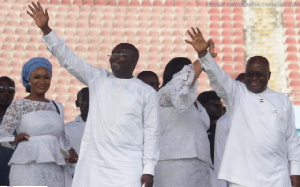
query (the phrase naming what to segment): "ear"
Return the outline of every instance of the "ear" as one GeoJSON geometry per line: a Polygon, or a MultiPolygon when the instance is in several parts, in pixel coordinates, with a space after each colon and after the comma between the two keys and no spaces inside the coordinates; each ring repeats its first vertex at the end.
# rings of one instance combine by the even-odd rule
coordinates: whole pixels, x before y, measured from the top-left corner
{"type": "Polygon", "coordinates": [[[75,102],[76,107],[79,107],[79,101],[77,99],[75,102]]]}
{"type": "Polygon", "coordinates": [[[268,81],[270,79],[271,75],[271,70],[269,73],[268,81]]]}

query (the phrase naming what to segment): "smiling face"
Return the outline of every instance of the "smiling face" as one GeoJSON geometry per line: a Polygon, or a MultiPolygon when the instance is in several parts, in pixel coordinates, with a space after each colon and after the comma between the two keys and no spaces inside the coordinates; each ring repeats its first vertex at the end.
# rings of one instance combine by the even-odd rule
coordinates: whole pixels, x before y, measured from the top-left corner
{"type": "Polygon", "coordinates": [[[138,59],[137,50],[135,51],[133,47],[129,47],[127,46],[132,44],[120,44],[114,48],[110,57],[110,59],[109,59],[112,71],[116,77],[120,78],[124,78],[126,79],[134,77],[132,75],[138,59]]]}
{"type": "Polygon", "coordinates": [[[31,94],[40,95],[45,95],[45,94],[48,90],[50,86],[51,80],[50,74],[48,70],[46,68],[42,67],[38,67],[31,72],[29,81],[31,90],[31,94]]]}
{"type": "Polygon", "coordinates": [[[247,63],[245,80],[246,86],[248,90],[254,93],[260,93],[266,90],[271,74],[269,66],[269,63],[266,58],[259,56],[257,56],[250,58],[247,63]]]}

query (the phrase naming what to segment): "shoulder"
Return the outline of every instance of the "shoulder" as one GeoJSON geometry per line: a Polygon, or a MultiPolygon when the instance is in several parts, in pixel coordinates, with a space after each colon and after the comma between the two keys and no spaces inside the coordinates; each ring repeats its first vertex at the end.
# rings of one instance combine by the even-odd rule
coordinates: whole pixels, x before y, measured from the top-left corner
{"type": "Polygon", "coordinates": [[[21,100],[16,100],[12,102],[8,109],[10,108],[19,109],[23,107],[24,105],[25,103],[26,105],[27,100],[23,99],[19,99],[21,100]]]}

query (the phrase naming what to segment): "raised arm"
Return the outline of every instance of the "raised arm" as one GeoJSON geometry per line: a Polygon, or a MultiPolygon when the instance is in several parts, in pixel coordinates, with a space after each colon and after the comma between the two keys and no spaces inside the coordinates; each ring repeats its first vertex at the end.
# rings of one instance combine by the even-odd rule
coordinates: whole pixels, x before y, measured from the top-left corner
{"type": "Polygon", "coordinates": [[[192,28],[193,32],[193,33],[189,32],[189,33],[191,37],[192,41],[187,41],[186,39],[186,42],[192,45],[198,54],[199,58],[200,63],[201,61],[202,68],[207,74],[210,80],[211,85],[213,89],[217,92],[218,96],[222,98],[226,103],[230,105],[230,103],[234,94],[236,87],[236,81],[232,79],[231,78],[230,76],[219,67],[212,57],[217,54],[213,53],[214,45],[213,40],[209,40],[206,42],[201,33],[199,29],[197,28],[198,33],[194,31],[196,29],[192,28]],[[207,51],[208,47],[209,49],[209,54],[207,51]]]}
{"type": "Polygon", "coordinates": [[[44,35],[42,39],[46,44],[48,49],[58,59],[59,63],[63,66],[73,75],[82,82],[87,85],[90,79],[94,77],[98,74],[102,72],[103,75],[105,75],[109,72],[103,69],[98,69],[88,64],[82,59],[75,54],[66,46],[65,42],[56,35],[48,25],[49,19],[47,9],[44,11],[40,3],[38,1],[36,5],[36,3],[32,2],[32,5],[29,5],[31,12],[27,11],[27,12],[33,19],[38,27],[40,28],[44,35]]]}

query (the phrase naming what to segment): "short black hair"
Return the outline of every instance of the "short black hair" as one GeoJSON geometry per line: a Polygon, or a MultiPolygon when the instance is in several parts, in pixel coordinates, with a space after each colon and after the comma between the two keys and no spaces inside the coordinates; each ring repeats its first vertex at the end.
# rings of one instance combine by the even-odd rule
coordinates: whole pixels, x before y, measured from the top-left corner
{"type": "Polygon", "coordinates": [[[10,81],[14,88],[15,86],[15,81],[9,77],[7,76],[0,76],[0,81],[1,79],[5,80],[10,81]]]}
{"type": "Polygon", "coordinates": [[[78,101],[81,96],[83,91],[88,91],[88,87],[85,87],[81,89],[77,94],[77,99],[78,101]]]}
{"type": "Polygon", "coordinates": [[[120,44],[116,45],[114,49],[117,48],[125,48],[130,50],[134,52],[137,59],[136,58],[137,62],[139,58],[139,52],[137,48],[132,44],[128,43],[118,43],[120,44]]]}
{"type": "Polygon", "coordinates": [[[137,76],[138,79],[140,79],[150,76],[154,77],[158,79],[159,79],[157,75],[157,74],[152,71],[144,71],[140,72],[137,76]]]}
{"type": "Polygon", "coordinates": [[[217,96],[217,95],[215,91],[205,91],[201,93],[200,93],[197,98],[197,99],[203,106],[206,103],[211,100],[221,100],[221,98],[217,96]]]}
{"type": "Polygon", "coordinates": [[[182,70],[185,65],[188,65],[192,63],[188,58],[184,57],[177,57],[175,58],[174,58],[170,61],[168,63],[165,68],[163,75],[163,82],[162,87],[166,85],[172,79],[173,75],[182,70]]]}

